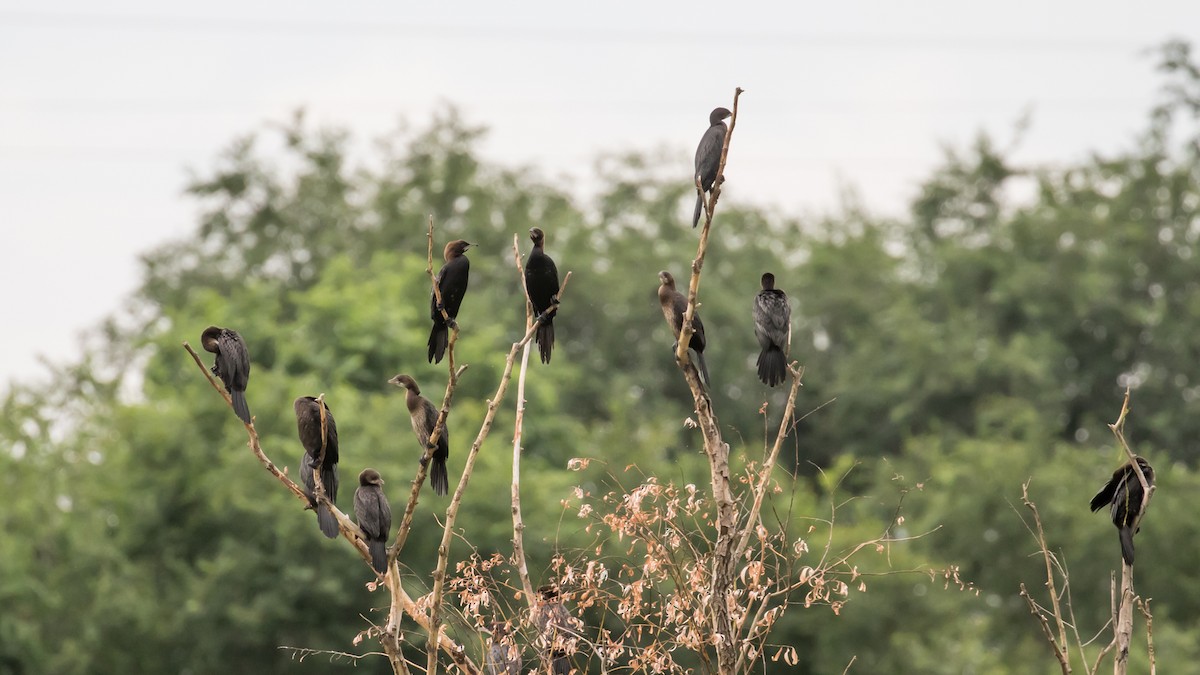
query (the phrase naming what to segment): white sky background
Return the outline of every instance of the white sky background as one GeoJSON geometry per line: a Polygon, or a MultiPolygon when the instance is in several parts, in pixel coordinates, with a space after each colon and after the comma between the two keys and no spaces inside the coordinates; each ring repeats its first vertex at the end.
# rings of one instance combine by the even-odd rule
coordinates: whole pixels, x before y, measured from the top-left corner
{"type": "MultiPolygon", "coordinates": [[[[985,4],[959,0],[736,3],[662,2],[326,2],[299,1],[171,3],[132,0],[0,2],[0,318],[0,384],[45,377],[36,355],[60,362],[79,358],[81,333],[118,307],[139,282],[138,254],[194,231],[197,209],[182,193],[190,168],[203,174],[232,139],[305,106],[312,122],[342,125],[364,142],[395,128],[401,118],[422,127],[444,100],[459,105],[467,121],[491,127],[482,152],[488,160],[536,167],[547,177],[569,176],[586,187],[594,158],[601,152],[678,148],[683,182],[712,107],[729,104],[734,86],[745,88],[726,196],[802,215],[834,210],[841,185],[854,186],[869,209],[899,215],[941,155],[941,144],[963,145],[982,129],[1008,143],[1017,120],[1030,111],[1033,123],[1014,158],[1022,162],[1066,162],[1127,145],[1144,124],[1160,80],[1146,51],[1172,36],[1200,42],[1200,1],[1019,0],[985,4]]],[[[681,204],[681,227],[691,209],[681,204]]]]}

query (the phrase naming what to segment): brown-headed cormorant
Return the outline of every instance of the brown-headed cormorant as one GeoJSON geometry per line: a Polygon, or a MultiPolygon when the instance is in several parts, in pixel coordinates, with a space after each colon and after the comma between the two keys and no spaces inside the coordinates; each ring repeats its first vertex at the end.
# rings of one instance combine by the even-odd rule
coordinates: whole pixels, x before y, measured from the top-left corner
{"type": "MultiPolygon", "coordinates": [[[[420,444],[423,456],[438,419],[439,412],[432,402],[420,395],[420,389],[411,376],[401,374],[392,378],[389,383],[407,389],[406,404],[411,420],[412,427],[420,444]]],[[[430,481],[436,495],[446,495],[448,491],[448,475],[446,463],[448,456],[448,430],[443,426],[438,438],[437,445],[432,454],[432,462],[429,473],[430,481]]]]}
{"type": "MultiPolygon", "coordinates": [[[[663,314],[676,340],[673,350],[677,347],[687,306],[686,298],[676,290],[674,277],[668,272],[661,270],[658,274],[661,284],[658,290],[658,297],[663,314]]],[[[695,354],[694,361],[706,389],[710,387],[710,379],[703,354],[706,346],[705,331],[698,312],[694,312],[692,324],[693,331],[689,343],[689,354],[695,354]]]]}

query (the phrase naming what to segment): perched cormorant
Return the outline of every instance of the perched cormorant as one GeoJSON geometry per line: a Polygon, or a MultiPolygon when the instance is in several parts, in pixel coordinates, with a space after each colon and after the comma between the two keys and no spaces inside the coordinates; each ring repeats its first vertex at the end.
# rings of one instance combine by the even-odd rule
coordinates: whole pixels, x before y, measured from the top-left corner
{"type": "Polygon", "coordinates": [[[359,484],[354,497],[354,510],[358,526],[364,533],[374,568],[378,573],[386,572],[387,553],[386,544],[391,526],[391,509],[382,488],[384,482],[379,473],[371,468],[366,468],[359,474],[359,484]]]}
{"type": "Polygon", "coordinates": [[[704,209],[703,195],[714,187],[727,128],[723,120],[733,115],[727,108],[719,107],[710,112],[710,125],[702,137],[696,150],[693,183],[699,177],[700,185],[697,189],[697,197],[692,227],[696,227],[704,209]]]}
{"type": "Polygon", "coordinates": [[[534,609],[534,620],[546,647],[551,663],[551,672],[555,675],[568,675],[571,671],[571,666],[565,646],[574,636],[570,614],[563,604],[557,587],[553,585],[545,585],[538,589],[539,597],[534,609]]]}
{"type": "Polygon", "coordinates": [[[223,382],[231,398],[235,413],[246,424],[251,424],[251,417],[245,396],[250,370],[250,361],[247,348],[241,337],[236,331],[215,326],[211,326],[203,331],[201,338],[202,345],[205,350],[216,355],[211,372],[223,382]]]}
{"type": "MultiPolygon", "coordinates": [[[[412,427],[420,444],[423,457],[436,424],[439,413],[433,403],[420,395],[420,389],[411,376],[401,374],[392,378],[389,383],[407,389],[406,404],[410,415],[412,427]]],[[[448,476],[446,462],[448,455],[448,431],[444,425],[439,435],[436,447],[432,454],[432,463],[429,473],[430,481],[436,495],[446,495],[448,491],[448,476]]]]}
{"type": "MultiPolygon", "coordinates": [[[[464,296],[467,290],[469,275],[469,260],[464,254],[471,244],[463,240],[455,240],[446,244],[444,251],[444,264],[436,277],[444,308],[451,321],[456,319],[464,296]]],[[[437,295],[431,293],[431,317],[433,324],[428,343],[428,361],[439,364],[444,356],[448,342],[448,326],[441,313],[437,300],[437,295]]]]}
{"type": "Polygon", "coordinates": [[[487,675],[520,675],[522,667],[522,662],[520,650],[512,640],[508,626],[505,622],[494,622],[490,628],[491,637],[486,662],[487,675]]]}
{"type": "Polygon", "coordinates": [[[558,303],[557,295],[560,289],[558,275],[555,263],[544,251],[544,233],[540,228],[535,227],[530,229],[530,237],[533,243],[533,247],[527,259],[524,274],[526,290],[533,307],[534,314],[539,323],[535,336],[542,363],[549,364],[555,336],[553,321],[557,312],[548,315],[544,314],[549,308],[558,303]]]}
{"type": "MultiPolygon", "coordinates": [[[[669,325],[676,340],[673,350],[677,348],[687,305],[686,298],[676,290],[674,278],[669,272],[660,271],[658,275],[661,283],[657,293],[664,317],[669,325]]],[[[703,354],[706,344],[704,327],[698,312],[694,312],[692,324],[693,331],[689,343],[689,354],[695,354],[694,361],[706,390],[710,385],[710,379],[703,354]]]]}
{"type": "Polygon", "coordinates": [[[320,410],[316,398],[309,396],[302,396],[294,400],[294,409],[299,437],[305,452],[300,461],[300,475],[311,505],[316,509],[319,527],[327,538],[337,538],[339,531],[337,520],[326,506],[318,503],[315,492],[314,469],[319,466],[322,485],[330,503],[336,504],[338,489],[338,472],[339,450],[336,424],[330,408],[322,402],[325,410],[326,428],[324,459],[321,461],[321,429],[320,410]]]}
{"type": "MultiPolygon", "coordinates": [[[[1146,496],[1136,471],[1130,461],[1116,470],[1109,481],[1092,499],[1090,503],[1091,511],[1095,512],[1106,505],[1110,506],[1111,519],[1118,529],[1122,555],[1126,564],[1132,566],[1134,562],[1133,526],[1146,496]]],[[[1154,486],[1154,471],[1147,461],[1139,456],[1135,458],[1144,475],[1148,486],[1154,486]]]]}
{"type": "Polygon", "coordinates": [[[790,308],[785,292],[775,288],[775,279],[773,273],[763,273],[761,280],[761,290],[755,298],[753,312],[756,336],[761,348],[757,361],[758,376],[763,383],[773,387],[783,382],[787,373],[786,361],[790,345],[791,328],[790,323],[790,308]]]}

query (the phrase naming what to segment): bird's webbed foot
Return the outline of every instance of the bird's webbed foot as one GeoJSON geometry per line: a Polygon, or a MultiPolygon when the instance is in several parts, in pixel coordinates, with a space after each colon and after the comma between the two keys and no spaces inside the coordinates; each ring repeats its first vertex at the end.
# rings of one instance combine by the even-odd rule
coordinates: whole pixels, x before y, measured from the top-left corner
{"type": "Polygon", "coordinates": [[[446,325],[449,329],[456,330],[460,329],[455,318],[449,318],[446,322],[446,325]]]}

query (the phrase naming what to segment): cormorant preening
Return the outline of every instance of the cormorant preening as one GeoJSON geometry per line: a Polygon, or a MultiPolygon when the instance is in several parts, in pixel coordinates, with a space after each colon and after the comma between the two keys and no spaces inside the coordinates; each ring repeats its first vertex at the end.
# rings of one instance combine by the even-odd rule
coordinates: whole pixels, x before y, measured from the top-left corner
{"type": "MultiPolygon", "coordinates": [[[[1146,496],[1136,471],[1130,461],[1116,470],[1109,481],[1092,499],[1090,503],[1091,510],[1095,512],[1106,505],[1110,506],[1111,519],[1119,532],[1122,556],[1126,564],[1132,566],[1134,562],[1133,527],[1146,496]]],[[[1135,457],[1145,477],[1148,486],[1154,486],[1154,471],[1144,458],[1135,457]]]]}
{"type": "Polygon", "coordinates": [[[359,485],[354,496],[354,510],[358,526],[363,531],[372,559],[373,568],[380,574],[386,571],[387,554],[386,545],[391,525],[391,509],[382,488],[384,482],[379,473],[371,468],[366,468],[359,474],[359,485]]]}
{"type": "Polygon", "coordinates": [[[756,336],[761,348],[757,361],[758,376],[763,383],[773,387],[783,382],[787,373],[786,359],[790,348],[790,308],[785,292],[775,288],[775,279],[773,273],[764,273],[761,278],[762,289],[755,298],[753,312],[756,336]]]}
{"type": "Polygon", "coordinates": [[[325,404],[326,429],[324,457],[321,461],[321,429],[320,410],[316,398],[309,396],[302,396],[294,400],[294,410],[297,422],[298,434],[305,451],[300,464],[300,475],[311,505],[316,509],[319,527],[327,538],[337,538],[339,530],[336,519],[326,506],[318,503],[315,493],[314,469],[319,466],[321,479],[326,496],[331,504],[336,504],[338,488],[338,472],[339,450],[336,424],[330,408],[325,404]]]}
{"type": "Polygon", "coordinates": [[[568,675],[571,671],[571,666],[566,645],[574,636],[570,614],[563,605],[558,588],[553,585],[545,585],[538,589],[538,599],[534,609],[534,621],[545,644],[551,664],[551,672],[555,675],[568,675]]]}
{"type": "MultiPolygon", "coordinates": [[[[676,290],[674,278],[669,272],[660,271],[658,275],[661,283],[657,293],[664,316],[676,339],[673,349],[677,348],[687,305],[686,298],[676,290]]],[[[706,344],[704,327],[698,312],[694,312],[692,322],[693,332],[689,342],[689,354],[695,354],[694,360],[706,390],[710,385],[710,380],[703,354],[706,344]]]]}
{"type": "Polygon", "coordinates": [[[234,330],[211,326],[203,331],[201,338],[202,345],[205,350],[216,355],[211,371],[217,377],[221,379],[230,395],[235,413],[246,424],[251,424],[251,417],[245,396],[250,370],[250,362],[247,348],[240,335],[234,330]]]}
{"type": "MultiPolygon", "coordinates": [[[[437,276],[437,283],[446,313],[452,321],[457,317],[464,296],[467,290],[469,274],[469,260],[464,254],[471,244],[463,240],[455,240],[446,244],[444,251],[445,262],[437,276]]],[[[448,342],[448,327],[437,304],[437,295],[431,293],[431,317],[433,324],[428,343],[428,361],[439,364],[444,356],[448,342]]]]}
{"type": "MultiPolygon", "coordinates": [[[[397,375],[388,382],[407,390],[406,403],[411,419],[411,424],[420,444],[423,457],[436,424],[439,412],[433,403],[420,395],[420,388],[409,375],[397,375]]],[[[436,495],[446,495],[448,491],[448,476],[446,462],[448,455],[448,430],[443,425],[435,449],[432,454],[432,463],[429,473],[430,481],[436,495]]]]}
{"type": "Polygon", "coordinates": [[[494,622],[490,628],[491,637],[486,662],[487,675],[520,675],[522,667],[522,662],[520,650],[511,638],[508,626],[505,622],[494,622]]]}
{"type": "Polygon", "coordinates": [[[723,145],[727,130],[724,120],[733,114],[727,109],[719,106],[710,113],[710,125],[702,137],[696,151],[693,183],[699,177],[700,187],[697,187],[697,197],[692,227],[696,227],[704,209],[703,195],[712,189],[716,180],[723,145]]]}
{"type": "Polygon", "coordinates": [[[541,361],[547,365],[550,361],[555,336],[553,321],[555,314],[544,314],[549,308],[558,303],[557,295],[560,289],[557,270],[554,262],[544,251],[544,232],[540,229],[535,227],[530,229],[530,237],[533,243],[533,247],[527,259],[524,274],[526,290],[532,305],[536,320],[540,322],[534,337],[538,345],[541,361]]]}

